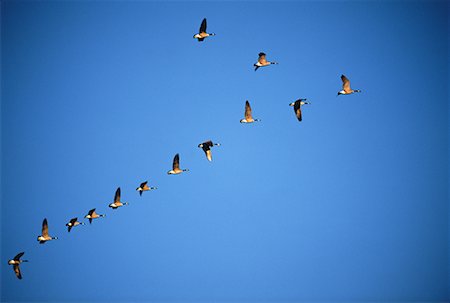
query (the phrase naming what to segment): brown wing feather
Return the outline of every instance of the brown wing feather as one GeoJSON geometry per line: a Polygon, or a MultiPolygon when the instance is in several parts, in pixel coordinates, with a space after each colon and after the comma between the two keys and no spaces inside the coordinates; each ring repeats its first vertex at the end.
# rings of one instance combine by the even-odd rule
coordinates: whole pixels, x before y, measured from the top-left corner
{"type": "Polygon", "coordinates": [[[249,102],[247,99],[245,106],[245,119],[247,120],[251,120],[252,118],[252,110],[249,102]]]}
{"type": "Polygon", "coordinates": [[[24,252],[22,252],[18,254],[14,257],[15,262],[16,261],[21,260],[19,259],[23,256],[24,252]]]}
{"type": "Polygon", "coordinates": [[[298,121],[302,121],[302,114],[300,106],[296,111],[296,114],[298,121]]]}
{"type": "Polygon", "coordinates": [[[206,153],[206,156],[209,161],[212,161],[212,157],[211,150],[208,149],[205,153],[206,153]]]}
{"type": "Polygon", "coordinates": [[[120,187],[118,187],[115,193],[114,202],[120,202],[120,200],[121,192],[120,187]]]}
{"type": "Polygon", "coordinates": [[[348,78],[344,75],[341,75],[341,79],[343,83],[343,89],[346,93],[350,93],[351,89],[350,86],[350,82],[348,78]]]}
{"type": "Polygon", "coordinates": [[[175,170],[179,169],[179,154],[176,154],[173,160],[173,170],[175,170]]]}
{"type": "Polygon", "coordinates": [[[19,265],[14,265],[13,268],[16,275],[18,279],[22,279],[22,276],[20,270],[19,265]]]}
{"type": "Polygon", "coordinates": [[[259,54],[258,62],[262,64],[266,64],[267,62],[266,58],[266,54],[262,53],[259,54]]]}
{"type": "Polygon", "coordinates": [[[199,29],[199,33],[206,32],[207,24],[206,18],[204,18],[199,29]]]}
{"type": "Polygon", "coordinates": [[[294,111],[298,120],[301,121],[302,121],[301,104],[301,100],[296,100],[294,104],[294,111]]]}
{"type": "Polygon", "coordinates": [[[42,228],[42,234],[44,237],[48,236],[48,223],[46,217],[43,221],[42,228]]]}
{"type": "Polygon", "coordinates": [[[87,213],[92,216],[95,212],[96,208],[92,209],[87,213]]]}

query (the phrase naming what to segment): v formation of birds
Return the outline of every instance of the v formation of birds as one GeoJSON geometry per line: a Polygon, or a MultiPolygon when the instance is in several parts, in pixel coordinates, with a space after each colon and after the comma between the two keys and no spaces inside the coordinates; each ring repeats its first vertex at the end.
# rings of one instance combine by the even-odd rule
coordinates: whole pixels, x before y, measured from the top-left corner
{"type": "MultiPolygon", "coordinates": [[[[37,237],[38,243],[43,244],[49,241],[59,239],[55,236],[50,236],[48,221],[44,218],[42,224],[42,233],[37,237]]],[[[29,262],[20,258],[24,255],[24,252],[20,252],[12,259],[8,261],[8,264],[13,266],[13,269],[17,278],[22,280],[22,275],[19,265],[24,262],[29,262]]],[[[215,36],[215,33],[207,33],[207,21],[205,17],[201,23],[199,30],[193,37],[200,42],[204,41],[208,37],[215,36]]],[[[342,88],[337,95],[347,95],[361,92],[361,90],[351,88],[349,79],[345,75],[341,75],[342,88]]],[[[302,122],[302,106],[309,103],[306,98],[300,98],[288,104],[293,107],[296,118],[302,122]]],[[[197,145],[202,149],[208,161],[212,161],[212,156],[211,149],[215,146],[220,146],[220,143],[215,142],[208,140],[197,145]]],[[[267,61],[265,52],[259,52],[257,62],[253,64],[255,72],[262,67],[277,64],[279,62],[267,61]]],[[[249,100],[245,102],[244,118],[239,121],[242,123],[253,123],[261,120],[253,117],[249,100]]],[[[180,168],[180,157],[178,153],[173,158],[172,169],[166,173],[173,176],[190,170],[180,168]]],[[[121,202],[121,190],[119,186],[115,193],[113,202],[108,205],[111,209],[115,210],[122,206],[129,205],[129,202],[121,202]]],[[[104,214],[97,214],[96,208],[92,208],[84,218],[88,219],[91,225],[94,219],[101,218],[107,216],[104,214]]],[[[157,189],[157,187],[148,186],[148,181],[144,181],[136,189],[141,197],[143,192],[157,189]]],[[[75,227],[79,225],[84,225],[85,223],[78,221],[78,217],[74,217],[66,224],[69,233],[75,227]]]]}

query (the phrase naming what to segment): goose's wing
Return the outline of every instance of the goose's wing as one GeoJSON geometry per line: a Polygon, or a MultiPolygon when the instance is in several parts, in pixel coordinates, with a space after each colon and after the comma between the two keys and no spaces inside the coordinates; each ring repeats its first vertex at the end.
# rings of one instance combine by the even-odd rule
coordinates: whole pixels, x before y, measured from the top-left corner
{"type": "Polygon", "coordinates": [[[299,121],[302,121],[302,116],[300,100],[296,100],[298,101],[295,101],[294,105],[294,109],[296,116],[299,121]]]}
{"type": "Polygon", "coordinates": [[[88,212],[89,213],[87,214],[92,216],[95,212],[96,208],[92,209],[88,212]]]}
{"type": "Polygon", "coordinates": [[[22,279],[22,277],[20,269],[18,264],[14,264],[16,265],[13,265],[13,269],[18,279],[22,279]]]}
{"type": "Polygon", "coordinates": [[[46,217],[43,221],[42,226],[42,235],[45,237],[49,236],[48,235],[48,223],[46,217]]]}
{"type": "Polygon", "coordinates": [[[77,221],[77,217],[73,218],[70,220],[71,225],[72,224],[73,224],[77,221]]]}
{"type": "Polygon", "coordinates": [[[262,52],[260,53],[259,54],[258,62],[262,64],[266,64],[267,62],[266,58],[266,54],[262,52]]]}
{"type": "Polygon", "coordinates": [[[204,18],[201,24],[199,31],[199,33],[206,32],[207,24],[206,18],[204,18]]]}
{"type": "Polygon", "coordinates": [[[245,119],[247,120],[252,119],[252,110],[249,102],[247,99],[245,106],[245,119]]]}
{"type": "Polygon", "coordinates": [[[140,185],[140,189],[141,187],[142,189],[147,185],[148,181],[144,181],[146,182],[142,182],[140,185]]]}
{"type": "Polygon", "coordinates": [[[16,261],[19,261],[20,259],[24,254],[24,252],[20,252],[20,253],[16,255],[13,259],[16,261]]]}
{"type": "Polygon", "coordinates": [[[341,79],[343,83],[343,90],[347,93],[349,93],[351,90],[350,86],[350,82],[348,78],[344,75],[341,75],[341,79]]]}
{"type": "Polygon", "coordinates": [[[114,202],[120,202],[120,200],[121,192],[120,187],[118,187],[115,193],[114,200],[114,202]]]}
{"type": "Polygon", "coordinates": [[[210,149],[206,150],[208,151],[205,151],[206,156],[209,161],[212,161],[212,154],[210,149]]]}
{"type": "Polygon", "coordinates": [[[179,155],[178,153],[174,156],[173,163],[173,170],[175,170],[179,169],[179,155]]]}

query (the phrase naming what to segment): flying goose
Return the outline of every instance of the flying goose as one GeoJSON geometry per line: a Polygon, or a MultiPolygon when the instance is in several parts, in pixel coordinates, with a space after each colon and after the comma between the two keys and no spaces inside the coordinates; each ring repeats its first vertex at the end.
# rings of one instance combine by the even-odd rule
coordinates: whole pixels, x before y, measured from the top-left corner
{"type": "Polygon", "coordinates": [[[144,181],[146,182],[141,183],[139,187],[135,189],[138,191],[139,191],[140,196],[142,196],[143,191],[148,191],[157,189],[157,187],[150,187],[147,185],[148,181],[144,181]]]}
{"type": "Polygon", "coordinates": [[[123,203],[120,201],[121,191],[120,187],[118,187],[115,193],[114,200],[114,202],[108,205],[113,209],[116,209],[124,205],[129,205],[129,203],[127,202],[123,202],[123,203]]]}
{"type": "Polygon", "coordinates": [[[252,110],[249,101],[247,100],[245,104],[245,110],[244,119],[242,119],[241,118],[240,123],[251,123],[257,121],[261,121],[258,119],[253,119],[252,114],[252,110]]]}
{"type": "Polygon", "coordinates": [[[78,221],[77,222],[77,217],[73,218],[65,225],[68,227],[68,232],[70,232],[72,228],[78,225],[82,225],[86,224],[78,221]]]}
{"type": "Polygon", "coordinates": [[[204,142],[198,145],[199,148],[202,148],[205,154],[207,159],[210,161],[212,161],[212,156],[210,148],[211,148],[215,145],[216,146],[220,146],[220,143],[214,143],[210,140],[205,142],[204,142]]]}
{"type": "Polygon", "coordinates": [[[48,229],[48,223],[46,218],[44,218],[42,225],[42,235],[38,236],[37,239],[38,240],[40,244],[42,244],[46,242],[51,240],[58,239],[57,237],[53,237],[49,236],[48,229]]]}
{"type": "Polygon", "coordinates": [[[207,33],[206,30],[207,26],[207,22],[206,18],[204,18],[201,24],[199,31],[200,32],[192,37],[198,39],[198,43],[199,42],[203,41],[206,37],[211,36],[215,36],[215,33],[207,33]]]}
{"type": "Polygon", "coordinates": [[[189,171],[189,169],[180,169],[179,166],[179,154],[177,153],[174,157],[173,162],[173,166],[172,170],[171,170],[166,173],[171,174],[179,174],[185,171],[189,171]]]}
{"type": "Polygon", "coordinates": [[[20,252],[22,253],[17,254],[13,259],[8,261],[9,266],[10,265],[13,265],[13,269],[18,279],[22,279],[21,271],[20,270],[19,265],[23,262],[28,262],[28,260],[23,260],[19,259],[24,255],[24,252],[20,252]]]}
{"type": "Polygon", "coordinates": [[[279,64],[276,62],[271,62],[266,60],[266,54],[260,51],[258,60],[253,66],[256,68],[254,69],[255,71],[260,67],[262,67],[267,66],[273,64],[279,64]]]}
{"type": "Polygon", "coordinates": [[[102,215],[102,214],[100,215],[95,212],[96,208],[92,209],[91,209],[85,217],[85,218],[89,219],[89,223],[91,224],[93,219],[96,219],[100,217],[104,217],[107,215],[102,215]]]}
{"type": "Polygon", "coordinates": [[[361,92],[361,90],[355,90],[351,89],[350,85],[350,81],[349,80],[345,75],[341,75],[341,79],[343,83],[343,89],[337,93],[339,94],[337,95],[344,95],[351,94],[355,92],[361,92]]]}
{"type": "Polygon", "coordinates": [[[289,104],[289,105],[294,107],[294,111],[298,120],[298,121],[302,121],[302,117],[301,106],[303,106],[305,104],[309,104],[311,103],[305,102],[307,99],[302,98],[297,100],[296,101],[289,104]]]}

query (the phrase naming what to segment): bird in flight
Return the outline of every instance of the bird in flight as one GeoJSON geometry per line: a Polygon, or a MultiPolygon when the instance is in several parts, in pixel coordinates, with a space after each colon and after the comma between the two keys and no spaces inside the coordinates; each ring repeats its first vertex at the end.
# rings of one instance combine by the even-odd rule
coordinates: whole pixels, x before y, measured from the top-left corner
{"type": "Polygon", "coordinates": [[[51,240],[58,239],[57,237],[53,237],[49,236],[48,229],[48,223],[46,218],[44,218],[42,225],[42,235],[38,236],[37,239],[38,240],[40,244],[42,244],[46,242],[51,240]]]}
{"type": "Polygon", "coordinates": [[[240,123],[251,123],[257,121],[261,121],[258,119],[254,119],[252,116],[252,110],[249,101],[247,100],[245,104],[245,108],[244,119],[242,119],[241,118],[240,123]]]}
{"type": "Polygon", "coordinates": [[[74,218],[72,218],[66,225],[68,228],[68,232],[70,232],[72,228],[78,225],[84,225],[84,223],[77,221],[78,218],[76,217],[74,218]]]}
{"type": "Polygon", "coordinates": [[[210,140],[208,140],[198,145],[199,148],[202,148],[205,154],[207,159],[210,161],[212,161],[212,159],[211,148],[214,146],[220,146],[220,143],[214,143],[210,140]]]}
{"type": "Polygon", "coordinates": [[[308,99],[301,98],[289,104],[289,105],[294,107],[294,111],[298,120],[298,121],[302,121],[302,115],[301,106],[305,105],[306,104],[310,104],[310,103],[305,101],[308,99]]]}
{"type": "Polygon", "coordinates": [[[144,181],[146,182],[142,182],[138,188],[136,188],[136,191],[138,191],[141,197],[144,191],[148,191],[157,189],[157,187],[150,187],[147,185],[148,181],[144,181]]]}
{"type": "Polygon", "coordinates": [[[98,214],[95,212],[96,208],[92,209],[91,209],[85,217],[85,218],[89,219],[89,223],[91,224],[93,219],[96,219],[101,217],[105,217],[107,215],[99,214],[98,214]]]}
{"type": "Polygon", "coordinates": [[[198,39],[198,43],[199,42],[203,41],[206,37],[212,36],[215,36],[215,33],[207,33],[206,30],[207,26],[207,22],[206,18],[204,18],[201,24],[199,29],[199,33],[196,34],[192,37],[198,39]]]}
{"type": "Polygon", "coordinates": [[[189,169],[180,169],[179,164],[179,155],[178,153],[174,156],[172,170],[171,170],[166,173],[171,175],[174,174],[179,174],[186,171],[189,171],[189,169]]]}
{"type": "Polygon", "coordinates": [[[355,90],[351,89],[350,85],[350,81],[349,80],[345,75],[341,75],[341,79],[343,83],[343,89],[337,93],[339,94],[337,95],[346,95],[351,94],[357,92],[361,92],[361,90],[355,90]]]}
{"type": "Polygon", "coordinates": [[[279,64],[276,62],[271,62],[266,60],[266,54],[260,51],[258,60],[253,66],[256,68],[254,69],[255,71],[260,67],[262,67],[267,66],[273,64],[279,64]]]}
{"type": "Polygon", "coordinates": [[[8,263],[9,265],[13,265],[13,269],[18,279],[22,279],[22,277],[19,265],[23,262],[28,262],[28,260],[23,260],[19,259],[24,255],[24,252],[20,252],[20,253],[16,255],[13,259],[9,260],[8,263]]]}
{"type": "Polygon", "coordinates": [[[120,201],[121,195],[121,191],[120,187],[118,187],[115,193],[114,200],[114,202],[108,205],[113,209],[117,209],[117,208],[125,205],[129,205],[129,203],[127,202],[122,202],[120,201]]]}

